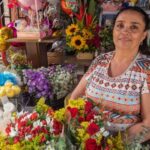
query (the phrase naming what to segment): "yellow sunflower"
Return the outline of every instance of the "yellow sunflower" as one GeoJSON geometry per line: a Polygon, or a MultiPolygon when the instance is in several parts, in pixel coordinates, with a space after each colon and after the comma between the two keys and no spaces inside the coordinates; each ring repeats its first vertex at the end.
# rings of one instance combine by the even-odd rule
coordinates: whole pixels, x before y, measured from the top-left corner
{"type": "Polygon", "coordinates": [[[92,39],[93,37],[92,31],[91,33],[88,29],[84,28],[82,31],[83,37],[86,39],[92,39]]]}
{"type": "Polygon", "coordinates": [[[67,31],[65,31],[67,36],[71,36],[76,33],[79,29],[78,25],[76,24],[72,24],[68,26],[66,30],[67,31]]]}
{"type": "Polygon", "coordinates": [[[84,38],[79,35],[75,35],[77,36],[73,36],[71,39],[71,44],[70,45],[75,48],[75,49],[80,50],[86,46],[86,42],[85,42],[84,38]]]}

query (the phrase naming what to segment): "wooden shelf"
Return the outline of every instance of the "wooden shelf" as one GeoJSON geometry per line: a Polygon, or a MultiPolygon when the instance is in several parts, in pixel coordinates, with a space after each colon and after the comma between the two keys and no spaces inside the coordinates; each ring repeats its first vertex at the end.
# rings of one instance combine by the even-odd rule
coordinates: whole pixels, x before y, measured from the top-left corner
{"type": "Polygon", "coordinates": [[[90,65],[92,61],[93,60],[80,60],[75,57],[77,56],[65,56],[64,63],[68,63],[80,65],[84,66],[88,66],[86,67],[90,66],[90,65]]]}
{"type": "Polygon", "coordinates": [[[26,42],[31,43],[29,42],[33,43],[31,42],[36,43],[51,43],[56,42],[54,41],[61,39],[59,38],[50,38],[40,39],[36,39],[22,38],[11,38],[13,39],[8,39],[7,42],[26,42]]]}

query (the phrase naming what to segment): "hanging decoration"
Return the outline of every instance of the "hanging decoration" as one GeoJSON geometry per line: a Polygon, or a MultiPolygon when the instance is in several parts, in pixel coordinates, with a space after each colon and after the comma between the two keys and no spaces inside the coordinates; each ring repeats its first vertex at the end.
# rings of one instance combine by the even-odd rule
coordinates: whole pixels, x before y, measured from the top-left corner
{"type": "Polygon", "coordinates": [[[0,30],[0,50],[2,57],[3,62],[7,67],[8,63],[8,62],[6,58],[6,51],[9,47],[10,45],[11,44],[7,42],[8,39],[13,37],[13,33],[11,28],[6,27],[2,27],[0,30]]]}

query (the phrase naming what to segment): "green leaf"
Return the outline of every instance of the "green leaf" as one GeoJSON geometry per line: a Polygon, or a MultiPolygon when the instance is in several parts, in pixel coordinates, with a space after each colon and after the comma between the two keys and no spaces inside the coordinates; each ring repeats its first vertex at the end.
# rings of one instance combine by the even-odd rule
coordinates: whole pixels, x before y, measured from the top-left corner
{"type": "Polygon", "coordinates": [[[95,12],[96,3],[95,0],[90,0],[88,8],[88,12],[87,10],[88,14],[92,14],[90,15],[94,16],[95,12]]]}

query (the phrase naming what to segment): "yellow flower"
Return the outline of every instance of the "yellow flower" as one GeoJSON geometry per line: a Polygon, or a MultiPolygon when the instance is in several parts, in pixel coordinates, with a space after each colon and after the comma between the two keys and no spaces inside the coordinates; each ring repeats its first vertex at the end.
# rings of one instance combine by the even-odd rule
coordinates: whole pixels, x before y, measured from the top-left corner
{"type": "Polygon", "coordinates": [[[82,141],[85,136],[86,132],[85,130],[81,128],[82,129],[78,128],[80,129],[77,129],[77,136],[80,141],[82,141]]]}
{"type": "Polygon", "coordinates": [[[15,85],[10,88],[15,92],[15,95],[19,95],[21,91],[20,87],[15,85]]]}
{"type": "Polygon", "coordinates": [[[86,42],[82,36],[78,35],[74,36],[71,38],[71,41],[70,45],[74,48],[78,50],[80,50],[84,48],[86,44],[86,42]]]}
{"type": "Polygon", "coordinates": [[[85,105],[85,100],[81,98],[79,98],[75,100],[69,100],[69,102],[67,106],[68,107],[69,105],[72,109],[74,107],[79,109],[83,109],[85,105]]]}
{"type": "Polygon", "coordinates": [[[7,87],[11,88],[13,85],[13,83],[8,81],[9,82],[6,82],[4,86],[7,87]]]}
{"type": "Polygon", "coordinates": [[[93,37],[92,31],[91,33],[88,29],[84,28],[82,31],[83,37],[86,39],[92,39],[93,37]]]}
{"type": "Polygon", "coordinates": [[[4,87],[1,87],[0,92],[0,97],[2,97],[6,95],[6,91],[4,87]]]}
{"type": "Polygon", "coordinates": [[[96,137],[96,143],[99,145],[101,142],[103,136],[104,135],[100,134],[96,137]]]}
{"type": "Polygon", "coordinates": [[[71,36],[75,34],[77,31],[78,33],[79,28],[77,24],[72,24],[68,26],[66,30],[67,31],[65,31],[67,36],[71,36]]]}
{"type": "Polygon", "coordinates": [[[63,109],[60,109],[56,111],[55,110],[54,118],[59,121],[64,121],[65,119],[65,108],[61,108],[63,109]]]}
{"type": "Polygon", "coordinates": [[[88,129],[87,128],[89,124],[89,122],[85,121],[81,123],[81,125],[84,129],[88,129]]]}

